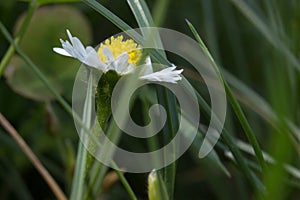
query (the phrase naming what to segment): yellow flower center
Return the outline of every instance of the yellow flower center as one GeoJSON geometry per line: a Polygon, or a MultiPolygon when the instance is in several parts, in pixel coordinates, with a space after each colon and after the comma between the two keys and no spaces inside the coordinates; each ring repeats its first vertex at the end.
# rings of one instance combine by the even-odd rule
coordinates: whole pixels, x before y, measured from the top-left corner
{"type": "Polygon", "coordinates": [[[140,59],[142,54],[142,50],[140,50],[140,46],[137,44],[131,39],[130,39],[123,41],[123,37],[122,35],[117,37],[116,38],[112,36],[110,39],[106,39],[103,44],[102,42],[98,50],[98,54],[100,58],[103,62],[106,62],[106,58],[105,55],[103,55],[102,51],[104,47],[107,47],[112,53],[115,59],[122,53],[127,52],[129,56],[128,62],[132,64],[136,65],[139,60],[140,59]]]}

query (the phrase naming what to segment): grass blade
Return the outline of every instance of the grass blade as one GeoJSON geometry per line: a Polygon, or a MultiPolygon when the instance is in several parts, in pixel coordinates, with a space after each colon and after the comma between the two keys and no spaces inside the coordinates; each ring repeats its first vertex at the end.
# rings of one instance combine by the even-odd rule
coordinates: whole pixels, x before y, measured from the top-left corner
{"type": "MultiPolygon", "coordinates": [[[[157,90],[158,98],[158,102],[163,105],[166,110],[167,114],[167,120],[168,126],[164,127],[163,131],[164,133],[164,138],[166,144],[170,139],[174,137],[175,133],[174,132],[178,126],[178,119],[177,115],[175,99],[173,95],[164,88],[159,87],[157,90]]],[[[148,27],[153,26],[154,23],[151,15],[147,5],[144,0],[128,0],[128,5],[129,3],[131,9],[134,14],[137,21],[140,27],[148,27]]],[[[170,199],[173,199],[173,196],[175,184],[176,166],[176,162],[173,163],[163,169],[164,175],[164,181],[165,179],[167,189],[170,199]]],[[[145,38],[146,42],[150,42],[156,44],[153,46],[157,47],[159,53],[162,57],[166,59],[166,55],[164,51],[162,51],[163,47],[162,43],[159,36],[159,32],[151,32],[146,29],[142,29],[142,33],[144,38],[145,38]]],[[[163,3],[166,1],[160,1],[163,3]]],[[[169,156],[168,154],[164,156],[169,156]]],[[[175,150],[175,147],[172,148],[175,150]]]]}
{"type": "MultiPolygon", "coordinates": [[[[70,199],[73,200],[81,200],[83,196],[83,191],[85,187],[84,180],[86,176],[87,165],[87,157],[88,153],[84,146],[83,141],[79,140],[77,156],[76,161],[74,178],[72,182],[71,196],[70,199]]],[[[83,114],[82,119],[84,125],[89,129],[91,125],[92,102],[92,100],[93,76],[92,71],[89,70],[89,74],[87,91],[86,98],[84,104],[83,114]]],[[[82,128],[80,132],[81,138],[85,138],[87,135],[84,128],[82,128]]]]}
{"type": "Polygon", "coordinates": [[[65,195],[60,188],[56,182],[47,170],[33,152],[27,144],[20,135],[15,129],[0,112],[0,122],[2,126],[3,126],[16,142],[20,147],[25,154],[29,158],[33,165],[41,175],[50,188],[57,199],[62,200],[67,200],[66,196],[65,195]]]}
{"type": "Polygon", "coordinates": [[[248,139],[253,146],[256,155],[259,163],[262,169],[264,170],[265,168],[265,163],[260,146],[257,141],[252,129],[247,120],[238,102],[230,88],[228,84],[224,79],[218,67],[207,48],[203,42],[199,35],[193,26],[189,21],[187,21],[188,25],[193,33],[196,39],[210,61],[214,68],[214,69],[219,76],[220,80],[222,80],[224,84],[226,92],[233,108],[244,130],[246,134],[248,139]]]}
{"type": "MultiPolygon", "coordinates": [[[[262,191],[263,190],[262,185],[258,179],[250,169],[245,158],[242,155],[235,143],[234,140],[228,131],[227,131],[225,127],[221,136],[224,141],[224,142],[228,147],[232,153],[235,159],[237,164],[240,168],[244,174],[251,184],[252,184],[253,188],[256,188],[262,191]]],[[[203,108],[206,115],[209,115],[210,113],[210,108],[206,101],[203,99],[199,93],[197,93],[197,95],[199,103],[203,108]]]]}
{"type": "Polygon", "coordinates": [[[156,32],[148,30],[147,27],[150,27],[155,26],[151,14],[145,1],[143,0],[127,0],[128,3],[138,23],[139,27],[143,27],[143,29],[141,29],[143,36],[147,42],[151,42],[154,43],[158,50],[161,55],[165,58],[166,58],[166,56],[165,52],[161,50],[163,47],[160,37],[158,32],[156,32]]]}
{"type": "Polygon", "coordinates": [[[229,0],[231,1],[233,5],[235,5],[237,9],[239,9],[242,14],[252,23],[273,46],[287,58],[292,65],[293,66],[299,71],[300,71],[300,64],[298,60],[288,47],[281,39],[278,35],[275,34],[279,31],[273,30],[256,14],[244,0],[229,0]]]}

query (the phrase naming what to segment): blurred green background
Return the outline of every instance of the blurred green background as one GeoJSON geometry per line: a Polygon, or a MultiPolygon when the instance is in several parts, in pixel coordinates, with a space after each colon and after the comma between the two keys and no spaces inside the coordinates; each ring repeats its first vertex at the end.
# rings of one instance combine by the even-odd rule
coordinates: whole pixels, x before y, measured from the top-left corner
{"type": "MultiPolygon", "coordinates": [[[[148,0],[147,3],[156,21],[160,21],[160,26],[176,30],[194,38],[186,22],[186,18],[193,24],[204,41],[232,89],[235,96],[240,102],[251,127],[262,149],[277,160],[276,164],[268,164],[268,170],[261,172],[250,146],[246,146],[240,141],[248,142],[238,119],[229,105],[228,109],[225,128],[234,140],[242,154],[244,160],[260,183],[264,185],[261,189],[269,191],[268,199],[300,199],[300,173],[299,169],[300,139],[299,91],[300,19],[300,0],[294,0],[179,0],[169,1],[160,16],[160,0],[148,0]],[[293,170],[285,170],[284,163],[294,166],[293,170]]],[[[0,111],[14,126],[54,177],[65,192],[69,194],[74,168],[78,137],[72,118],[61,106],[21,58],[16,53],[11,59],[1,76],[0,83],[0,111]]],[[[121,31],[114,24],[82,2],[51,3],[40,6],[35,12],[20,45],[25,52],[51,82],[58,92],[70,103],[74,78],[81,63],[55,54],[51,48],[60,46],[59,38],[66,39],[66,28],[70,29],[73,34],[79,37],[85,45],[97,46],[103,40],[121,31]]],[[[199,141],[195,141],[191,148],[178,160],[174,199],[257,199],[259,191],[250,184],[238,162],[230,157],[228,143],[222,138],[216,147],[214,157],[198,160],[199,141]]],[[[54,199],[53,195],[46,184],[19,147],[3,128],[0,128],[0,199],[54,199]]],[[[0,20],[13,35],[17,33],[24,19],[29,3],[25,1],[0,0],[0,20]]],[[[100,3],[122,19],[132,27],[139,27],[126,1],[108,0],[101,0],[100,3]]],[[[147,200],[147,174],[125,174],[138,198],[147,200]]],[[[114,179],[112,184],[109,180],[100,198],[107,199],[129,199],[119,180],[114,179]]],[[[174,56],[169,55],[169,60],[185,70],[184,75],[198,88],[199,80],[194,78],[192,68],[174,56]]],[[[10,44],[1,33],[0,40],[0,57],[4,56],[10,44]]],[[[207,124],[208,118],[202,115],[203,124],[207,124]]],[[[128,141],[128,146],[133,145],[128,141]]]]}

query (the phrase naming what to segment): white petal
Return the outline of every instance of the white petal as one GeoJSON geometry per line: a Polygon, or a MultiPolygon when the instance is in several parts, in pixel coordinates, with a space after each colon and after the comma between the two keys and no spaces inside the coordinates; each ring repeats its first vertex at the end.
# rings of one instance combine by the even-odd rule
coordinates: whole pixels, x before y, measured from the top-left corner
{"type": "Polygon", "coordinates": [[[105,55],[106,59],[106,63],[110,63],[114,61],[115,60],[113,55],[109,48],[105,47],[104,47],[102,51],[103,55],[105,55]]]}
{"type": "Polygon", "coordinates": [[[74,50],[73,46],[68,42],[70,41],[66,41],[60,40],[62,45],[63,49],[65,49],[65,51],[69,53],[72,57],[77,58],[75,52],[74,54],[74,50]]]}
{"type": "Polygon", "coordinates": [[[71,45],[68,40],[67,42],[66,40],[66,47],[69,47],[69,49],[65,49],[70,53],[68,50],[70,50],[74,51],[70,54],[72,55],[76,58],[83,62],[86,56],[86,52],[84,46],[81,42],[77,37],[73,37],[68,29],[67,28],[67,32],[70,42],[71,40],[71,45]],[[71,49],[70,48],[71,46],[71,49]]]}
{"type": "Polygon", "coordinates": [[[99,57],[99,56],[95,50],[95,49],[90,46],[87,46],[86,49],[86,57],[85,61],[87,65],[97,68],[103,71],[104,73],[106,70],[107,66],[103,63],[101,61],[99,57]]]}
{"type": "Polygon", "coordinates": [[[77,59],[88,66],[96,68],[105,72],[108,70],[108,66],[103,63],[100,59],[99,56],[95,50],[91,46],[87,46],[86,49],[84,46],[78,38],[72,36],[69,30],[67,30],[68,37],[71,42],[71,44],[68,40],[64,41],[61,38],[60,40],[63,48],[53,48],[54,51],[62,55],[73,57],[77,59]]]}
{"type": "Polygon", "coordinates": [[[183,78],[179,75],[181,74],[183,70],[175,70],[176,68],[176,66],[172,65],[172,67],[169,67],[157,72],[152,73],[147,75],[141,76],[140,79],[145,80],[156,82],[161,82],[178,83],[176,82],[180,80],[183,78]]]}
{"type": "Polygon", "coordinates": [[[71,40],[73,36],[71,34],[68,28],[66,31],[69,38],[71,40]]]}
{"type": "Polygon", "coordinates": [[[72,57],[72,55],[68,53],[65,49],[56,47],[55,48],[54,46],[53,51],[57,53],[65,56],[72,57]]]}
{"type": "Polygon", "coordinates": [[[78,59],[84,59],[86,57],[86,53],[85,49],[83,45],[79,39],[75,37],[73,37],[71,41],[73,45],[73,47],[75,51],[77,54],[78,59]]]}
{"type": "Polygon", "coordinates": [[[133,65],[129,63],[128,62],[129,56],[127,52],[123,52],[125,53],[120,54],[116,60],[115,60],[113,64],[115,67],[116,72],[119,74],[123,75],[127,74],[131,72],[131,68],[134,69],[133,65]]]}
{"type": "Polygon", "coordinates": [[[146,59],[146,63],[143,65],[139,75],[142,76],[148,75],[154,72],[153,71],[153,70],[150,56],[147,56],[146,59]]]}
{"type": "Polygon", "coordinates": [[[151,60],[150,56],[147,56],[146,58],[146,62],[145,66],[146,68],[144,74],[145,75],[147,75],[153,73],[152,63],[151,60]]]}

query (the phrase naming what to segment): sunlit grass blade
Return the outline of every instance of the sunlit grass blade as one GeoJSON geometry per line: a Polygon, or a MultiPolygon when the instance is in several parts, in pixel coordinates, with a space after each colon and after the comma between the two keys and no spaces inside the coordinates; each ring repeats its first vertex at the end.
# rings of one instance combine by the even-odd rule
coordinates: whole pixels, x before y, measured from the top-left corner
{"type": "Polygon", "coordinates": [[[98,12],[105,17],[114,24],[122,30],[126,30],[133,29],[130,26],[117,16],[109,10],[103,6],[98,2],[94,0],[82,0],[83,2],[98,12]]]}
{"type": "MultiPolygon", "coordinates": [[[[131,9],[140,28],[142,28],[141,31],[146,42],[150,42],[155,43],[155,45],[158,49],[159,50],[163,49],[163,46],[159,36],[159,33],[151,31],[148,30],[147,27],[152,27],[157,25],[153,22],[152,16],[145,1],[143,0],[136,0],[138,1],[132,0],[127,0],[128,3],[131,9]]],[[[159,51],[159,52],[162,56],[166,58],[165,52],[163,51],[159,51]]],[[[161,1],[159,2],[164,2],[162,1],[161,1]]]]}
{"type": "Polygon", "coordinates": [[[137,20],[139,27],[149,27],[154,26],[154,23],[150,12],[144,0],[127,0],[127,2],[129,5],[134,15],[136,20],[137,20]]]}

